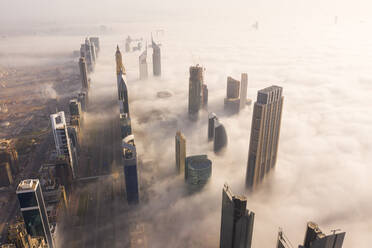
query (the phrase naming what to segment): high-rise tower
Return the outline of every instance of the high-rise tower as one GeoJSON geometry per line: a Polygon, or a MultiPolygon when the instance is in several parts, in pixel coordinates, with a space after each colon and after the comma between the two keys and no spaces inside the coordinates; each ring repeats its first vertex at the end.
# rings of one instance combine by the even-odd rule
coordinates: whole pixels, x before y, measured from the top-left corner
{"type": "Polygon", "coordinates": [[[54,248],[54,243],[50,229],[48,218],[41,187],[38,179],[26,179],[28,180],[21,181],[17,188],[16,192],[19,202],[21,210],[22,215],[24,219],[26,229],[28,234],[32,237],[44,237],[47,243],[49,248],[54,248]]]}
{"type": "Polygon", "coordinates": [[[192,119],[196,119],[199,111],[201,109],[203,101],[203,68],[198,65],[194,66],[191,66],[189,72],[190,70],[189,87],[189,98],[188,109],[189,115],[192,119]]]}
{"type": "Polygon", "coordinates": [[[276,164],[279,139],[283,100],[282,91],[282,87],[276,86],[272,86],[258,91],[257,100],[255,103],[253,113],[252,119],[250,143],[246,176],[246,184],[247,188],[254,189],[264,178],[269,171],[274,168],[276,164]]]}
{"type": "Polygon", "coordinates": [[[153,72],[154,76],[161,76],[161,51],[159,45],[155,43],[153,39],[152,38],[152,43],[153,53],[152,58],[153,56],[153,72]]]}
{"type": "Polygon", "coordinates": [[[327,235],[322,232],[317,224],[313,222],[308,222],[307,224],[307,228],[305,236],[303,248],[342,248],[344,239],[346,233],[344,232],[340,233],[336,233],[336,231],[332,234],[327,235]]]}
{"type": "Polygon", "coordinates": [[[240,82],[230,77],[228,77],[227,80],[227,92],[226,97],[224,100],[224,107],[226,111],[230,114],[235,114],[239,113],[240,107],[240,100],[239,96],[240,88],[240,82]]]}
{"type": "Polygon", "coordinates": [[[118,90],[120,105],[120,111],[122,114],[126,114],[128,118],[130,117],[129,110],[129,106],[128,91],[126,83],[122,75],[120,75],[119,74],[118,79],[119,77],[118,90]]]}
{"type": "Polygon", "coordinates": [[[208,141],[212,141],[214,140],[215,130],[215,122],[219,120],[218,119],[215,113],[211,112],[210,114],[209,112],[208,119],[208,141]]]}
{"type": "Polygon", "coordinates": [[[180,175],[181,174],[185,172],[185,168],[186,150],[186,140],[183,134],[179,131],[176,134],[175,138],[176,164],[177,171],[180,175]]]}
{"type": "Polygon", "coordinates": [[[248,81],[248,77],[247,73],[242,73],[241,76],[240,94],[240,109],[241,109],[245,108],[247,99],[247,95],[248,81]]]}
{"type": "Polygon", "coordinates": [[[227,184],[225,184],[222,193],[222,208],[221,221],[220,244],[220,248],[250,248],[251,246],[253,230],[254,222],[254,213],[246,209],[247,204],[247,200],[245,196],[234,195],[227,184]]]}
{"type": "Polygon", "coordinates": [[[217,119],[215,119],[214,124],[214,152],[218,154],[219,153],[223,152],[225,147],[227,146],[228,140],[226,130],[223,124],[217,119]]]}
{"type": "Polygon", "coordinates": [[[100,46],[99,37],[90,37],[89,39],[92,44],[94,44],[96,51],[96,57],[98,57],[98,54],[100,50],[100,46]]]}
{"type": "Polygon", "coordinates": [[[140,79],[143,80],[148,78],[148,73],[147,56],[147,46],[146,44],[146,48],[143,52],[139,57],[139,67],[140,79]]]}
{"type": "Polygon", "coordinates": [[[94,70],[95,60],[95,55],[94,46],[91,45],[93,44],[91,44],[89,39],[87,37],[85,40],[86,57],[88,56],[90,59],[92,67],[92,70],[94,70]]]}
{"type": "MultiPolygon", "coordinates": [[[[332,233],[328,235],[322,232],[317,224],[313,222],[308,222],[307,225],[304,242],[303,245],[297,246],[300,248],[342,248],[344,239],[346,234],[345,232],[338,232],[341,230],[332,230],[332,233]]],[[[282,230],[280,228],[277,243],[277,248],[292,248],[293,246],[286,236],[284,235],[282,230]]]]}
{"type": "Polygon", "coordinates": [[[67,126],[64,112],[62,111],[55,114],[50,115],[54,139],[55,142],[57,155],[63,155],[67,157],[69,159],[73,174],[74,178],[75,176],[75,170],[71,150],[71,145],[67,129],[67,126]]]}
{"type": "Polygon", "coordinates": [[[126,74],[122,59],[122,55],[120,51],[119,47],[117,44],[117,49],[115,54],[116,64],[116,69],[117,75],[124,74],[124,75],[126,74]]]}
{"type": "Polygon", "coordinates": [[[80,76],[82,84],[82,88],[86,90],[89,89],[89,83],[87,73],[87,69],[86,62],[84,57],[81,57],[79,60],[80,76]]]}
{"type": "Polygon", "coordinates": [[[129,119],[129,106],[128,91],[126,83],[126,79],[125,75],[126,75],[125,69],[122,60],[122,55],[120,51],[119,46],[117,46],[117,50],[115,55],[116,61],[117,82],[118,94],[118,98],[121,103],[122,107],[121,112],[122,114],[126,114],[129,119]]]}
{"type": "Polygon", "coordinates": [[[139,203],[139,181],[137,163],[137,158],[136,147],[134,141],[134,135],[130,135],[125,138],[122,141],[123,160],[124,166],[125,184],[126,186],[127,200],[129,204],[135,204],[139,203]]]}

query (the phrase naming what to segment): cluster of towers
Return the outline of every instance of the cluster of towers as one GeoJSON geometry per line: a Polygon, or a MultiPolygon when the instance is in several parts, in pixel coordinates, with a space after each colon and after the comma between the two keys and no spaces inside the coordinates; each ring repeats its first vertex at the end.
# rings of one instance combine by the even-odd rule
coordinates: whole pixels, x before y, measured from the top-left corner
{"type": "Polygon", "coordinates": [[[80,61],[85,61],[88,71],[90,72],[94,71],[94,69],[100,48],[99,38],[97,37],[92,37],[88,38],[88,36],[85,40],[85,41],[82,45],[81,43],[80,52],[80,61]]]}
{"type": "MultiPolygon", "coordinates": [[[[275,166],[277,158],[283,101],[282,88],[278,86],[271,86],[258,91],[257,100],[254,105],[252,120],[250,142],[246,175],[246,187],[253,190],[275,166]]],[[[197,120],[200,109],[208,107],[208,89],[204,81],[203,73],[205,69],[198,65],[190,67],[188,111],[191,120],[197,120]]],[[[224,101],[225,112],[229,114],[236,114],[247,105],[251,101],[247,99],[248,77],[246,73],[241,73],[241,81],[236,80],[231,77],[227,77],[227,92],[224,101]]],[[[227,145],[228,139],[225,127],[220,121],[215,113],[209,113],[208,120],[208,141],[213,141],[213,146],[215,154],[221,154],[227,145]]]]}
{"type": "Polygon", "coordinates": [[[32,238],[41,238],[46,241],[46,245],[50,248],[55,247],[54,240],[51,229],[51,220],[55,220],[53,216],[48,218],[46,206],[47,199],[44,199],[44,195],[50,197],[62,197],[66,202],[65,188],[70,189],[73,178],[77,178],[78,168],[79,136],[81,125],[83,121],[83,112],[87,111],[88,95],[90,84],[89,73],[93,72],[96,61],[99,51],[99,37],[85,38],[85,43],[81,45],[80,52],[81,56],[79,60],[79,64],[81,84],[81,91],[76,98],[69,101],[69,109],[70,115],[68,120],[63,111],[50,115],[51,123],[56,151],[56,159],[53,164],[42,166],[41,170],[49,175],[51,167],[53,167],[57,176],[62,186],[49,183],[49,178],[43,178],[43,183],[36,179],[28,179],[20,182],[16,192],[24,221],[24,225],[28,235],[32,238]],[[48,190],[43,195],[42,186],[47,185],[48,190]]]}
{"type": "MultiPolygon", "coordinates": [[[[227,248],[238,247],[251,248],[254,226],[255,213],[247,209],[247,197],[233,194],[229,186],[225,184],[222,191],[222,205],[221,218],[220,241],[220,248],[227,248]]],[[[331,234],[325,234],[319,229],[318,225],[308,221],[303,245],[299,245],[298,248],[342,248],[345,235],[345,232],[338,233],[338,230],[333,230],[331,234]]],[[[276,248],[295,248],[284,234],[280,228],[278,235],[276,248]]]]}
{"type": "Polygon", "coordinates": [[[178,130],[175,137],[175,147],[176,169],[179,175],[184,174],[185,181],[193,188],[190,189],[198,189],[206,184],[211,176],[212,172],[212,162],[207,155],[197,155],[187,156],[186,149],[186,139],[184,135],[178,130]]]}
{"type": "MultiPolygon", "coordinates": [[[[152,38],[151,45],[153,52],[152,56],[153,68],[153,75],[157,77],[161,76],[161,53],[160,44],[157,44],[152,38]]],[[[139,59],[139,76],[141,80],[144,80],[148,78],[148,74],[147,53],[147,43],[144,51],[140,54],[139,59]]]]}
{"type": "Polygon", "coordinates": [[[126,75],[125,68],[123,64],[122,55],[120,51],[119,46],[117,46],[117,50],[115,55],[116,61],[117,84],[118,92],[118,98],[120,109],[120,123],[122,143],[121,145],[124,170],[125,182],[126,188],[127,200],[129,204],[135,204],[139,203],[139,178],[137,164],[137,153],[131,126],[131,121],[130,117],[129,106],[128,89],[126,83],[126,75]]]}

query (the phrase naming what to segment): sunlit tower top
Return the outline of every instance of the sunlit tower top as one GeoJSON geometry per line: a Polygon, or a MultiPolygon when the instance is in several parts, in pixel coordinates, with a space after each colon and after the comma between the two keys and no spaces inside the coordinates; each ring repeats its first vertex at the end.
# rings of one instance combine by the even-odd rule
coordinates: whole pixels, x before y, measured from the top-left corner
{"type": "Polygon", "coordinates": [[[123,66],[122,55],[121,53],[118,45],[117,44],[117,49],[115,54],[116,62],[116,67],[117,75],[122,74],[126,75],[124,64],[123,66]]]}

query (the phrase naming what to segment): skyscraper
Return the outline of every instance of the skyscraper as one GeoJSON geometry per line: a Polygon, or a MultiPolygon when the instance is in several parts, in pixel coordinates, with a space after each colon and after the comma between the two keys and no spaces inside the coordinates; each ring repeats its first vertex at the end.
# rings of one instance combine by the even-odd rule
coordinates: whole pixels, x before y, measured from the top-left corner
{"type": "Polygon", "coordinates": [[[277,247],[278,248],[293,248],[290,242],[287,238],[283,233],[282,230],[279,230],[278,234],[277,247]]]}
{"type": "Polygon", "coordinates": [[[331,234],[327,235],[322,232],[316,223],[312,222],[308,222],[307,224],[307,228],[305,236],[303,248],[342,248],[344,239],[346,233],[344,232],[340,233],[336,233],[336,231],[335,231],[331,234]]]}
{"type": "Polygon", "coordinates": [[[87,67],[86,62],[84,57],[81,57],[79,60],[80,76],[82,83],[82,88],[86,90],[89,89],[89,83],[87,73],[87,67]]]}
{"type": "Polygon", "coordinates": [[[217,153],[221,153],[227,145],[228,140],[227,138],[227,134],[225,128],[221,122],[217,119],[215,119],[214,124],[214,152],[217,153]]]}
{"type": "Polygon", "coordinates": [[[117,49],[115,54],[116,64],[116,69],[117,75],[123,74],[127,74],[126,73],[123,63],[122,59],[122,55],[120,51],[119,47],[117,44],[117,49]]]}
{"type": "Polygon", "coordinates": [[[16,193],[18,198],[21,210],[22,215],[24,219],[27,232],[31,237],[44,237],[47,243],[49,248],[54,248],[54,243],[50,229],[48,218],[41,187],[38,179],[28,179],[20,182],[20,184],[18,185],[16,193]]]}
{"type": "Polygon", "coordinates": [[[71,150],[71,145],[67,129],[66,121],[64,112],[62,111],[55,114],[50,115],[53,133],[54,139],[55,142],[57,155],[63,155],[69,158],[70,163],[72,170],[74,178],[75,176],[75,171],[71,150]]]}
{"type": "Polygon", "coordinates": [[[247,205],[247,200],[245,196],[238,196],[233,194],[227,184],[225,184],[222,193],[222,208],[221,221],[220,244],[220,248],[250,248],[251,246],[253,230],[254,222],[254,213],[246,209],[247,205]]]}
{"type": "Polygon", "coordinates": [[[73,178],[72,170],[69,164],[69,159],[65,156],[59,156],[53,161],[51,161],[55,167],[55,170],[56,178],[58,178],[59,183],[64,186],[67,192],[69,193],[71,190],[73,178]]]}
{"type": "Polygon", "coordinates": [[[83,91],[79,93],[78,96],[78,100],[81,106],[81,110],[83,111],[87,111],[88,97],[88,96],[87,92],[83,91]]]}
{"type": "Polygon", "coordinates": [[[192,119],[196,119],[198,115],[198,113],[202,106],[203,100],[203,68],[198,65],[194,66],[191,66],[189,70],[190,71],[189,86],[189,98],[188,109],[189,115],[192,119]]]}
{"type": "Polygon", "coordinates": [[[132,134],[131,125],[131,120],[129,116],[128,118],[128,114],[124,113],[120,113],[120,122],[121,134],[121,138],[123,139],[129,135],[132,134]]]}
{"type": "Polygon", "coordinates": [[[179,131],[177,131],[175,138],[175,147],[176,155],[175,153],[176,159],[176,165],[177,171],[180,175],[181,174],[185,172],[185,168],[186,150],[186,140],[183,134],[179,131]]]}
{"type": "Polygon", "coordinates": [[[139,181],[137,163],[137,158],[136,147],[134,141],[134,135],[130,135],[123,139],[122,144],[123,157],[124,169],[125,181],[127,197],[128,204],[135,204],[139,203],[139,181]]]}
{"type": "Polygon", "coordinates": [[[159,45],[155,43],[153,39],[152,38],[152,42],[153,54],[152,56],[153,60],[153,72],[154,76],[161,76],[161,51],[159,45]]]}
{"type": "Polygon", "coordinates": [[[281,120],[283,100],[282,88],[278,86],[272,86],[258,91],[257,100],[255,103],[253,113],[252,119],[250,143],[246,176],[246,184],[247,188],[254,189],[264,178],[269,171],[275,167],[277,156],[281,120]]]}
{"type": "Polygon", "coordinates": [[[206,84],[203,84],[202,87],[202,106],[204,109],[208,109],[208,88],[206,84]]]}
{"type": "Polygon", "coordinates": [[[115,55],[116,61],[117,82],[118,93],[118,97],[119,101],[121,101],[123,105],[123,109],[122,113],[127,113],[129,118],[129,106],[128,91],[127,86],[125,80],[125,76],[126,74],[124,66],[122,60],[122,56],[120,51],[119,46],[117,46],[117,50],[115,55]]]}
{"type": "Polygon", "coordinates": [[[121,113],[124,113],[128,115],[129,118],[130,116],[129,110],[129,106],[128,91],[127,86],[122,75],[119,75],[119,82],[118,87],[119,99],[121,105],[122,103],[121,109],[121,113]]]}
{"type": "Polygon", "coordinates": [[[100,46],[99,37],[90,37],[89,39],[91,43],[93,43],[95,47],[96,51],[96,57],[98,57],[98,54],[100,50],[100,46]]]}
{"type": "Polygon", "coordinates": [[[227,90],[226,97],[224,100],[224,107],[226,111],[230,114],[235,114],[239,113],[240,107],[240,100],[239,96],[240,88],[240,82],[230,77],[228,77],[227,80],[227,90]]]}
{"type": "Polygon", "coordinates": [[[90,42],[90,41],[87,37],[85,40],[85,47],[86,51],[85,55],[86,59],[88,57],[90,61],[91,67],[91,71],[95,70],[94,69],[95,61],[95,55],[93,49],[94,49],[90,42]]]}
{"type": "Polygon", "coordinates": [[[140,79],[143,80],[148,78],[148,73],[147,56],[147,46],[146,44],[146,48],[143,52],[139,57],[139,67],[140,79]]]}
{"type": "MultiPolygon", "coordinates": [[[[332,233],[328,235],[322,232],[316,223],[312,222],[308,222],[305,235],[304,244],[297,247],[302,248],[342,248],[344,239],[346,234],[345,232],[339,232],[339,230],[332,230],[332,233]]],[[[283,234],[282,230],[279,230],[277,245],[277,248],[291,248],[293,247],[287,237],[283,234]]]]}
{"type": "Polygon", "coordinates": [[[80,117],[81,113],[81,103],[76,99],[71,99],[69,103],[69,108],[70,114],[71,116],[75,116],[80,117]]]}
{"type": "Polygon", "coordinates": [[[245,108],[247,99],[247,95],[248,81],[248,77],[247,73],[242,73],[241,76],[240,96],[240,109],[241,109],[245,108]]]}
{"type": "Polygon", "coordinates": [[[97,59],[96,54],[96,49],[94,43],[90,42],[90,41],[89,39],[90,47],[90,48],[92,56],[94,62],[94,66],[95,66],[96,60],[97,59]]]}
{"type": "Polygon", "coordinates": [[[208,119],[208,141],[212,141],[214,140],[215,128],[215,123],[218,119],[216,115],[216,114],[211,112],[210,114],[209,112],[208,119]]]}

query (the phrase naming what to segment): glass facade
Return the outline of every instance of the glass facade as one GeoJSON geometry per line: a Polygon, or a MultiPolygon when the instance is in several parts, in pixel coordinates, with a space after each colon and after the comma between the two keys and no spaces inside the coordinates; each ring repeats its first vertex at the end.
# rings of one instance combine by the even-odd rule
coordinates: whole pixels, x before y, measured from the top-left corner
{"type": "Polygon", "coordinates": [[[39,209],[33,209],[35,210],[22,211],[23,219],[24,217],[25,224],[28,234],[29,234],[33,237],[45,237],[43,226],[40,214],[39,209]]]}
{"type": "Polygon", "coordinates": [[[18,196],[19,201],[21,209],[22,208],[34,207],[36,206],[37,208],[38,204],[35,195],[33,192],[29,192],[27,193],[17,194],[18,196]]]}

